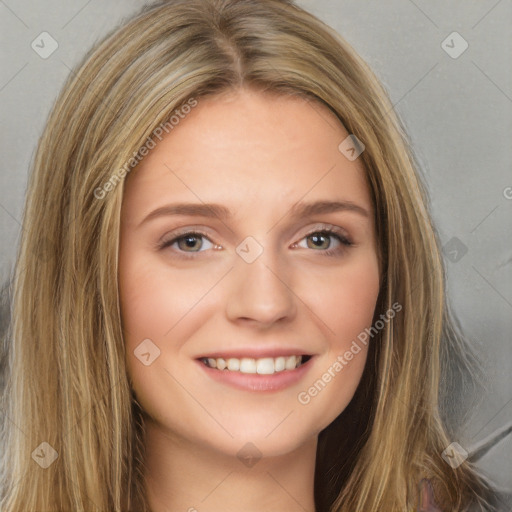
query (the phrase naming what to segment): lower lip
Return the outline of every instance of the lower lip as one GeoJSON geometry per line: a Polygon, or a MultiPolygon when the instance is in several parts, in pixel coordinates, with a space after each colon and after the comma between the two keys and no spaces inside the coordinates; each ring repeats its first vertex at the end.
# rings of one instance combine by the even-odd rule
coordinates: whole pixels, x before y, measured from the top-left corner
{"type": "Polygon", "coordinates": [[[272,392],[282,390],[295,384],[301,380],[309,370],[312,364],[314,357],[313,355],[308,361],[299,367],[293,370],[286,370],[269,375],[253,374],[248,374],[226,370],[220,370],[209,367],[199,360],[196,361],[209,377],[221,383],[226,384],[238,389],[257,392],[272,392]]]}

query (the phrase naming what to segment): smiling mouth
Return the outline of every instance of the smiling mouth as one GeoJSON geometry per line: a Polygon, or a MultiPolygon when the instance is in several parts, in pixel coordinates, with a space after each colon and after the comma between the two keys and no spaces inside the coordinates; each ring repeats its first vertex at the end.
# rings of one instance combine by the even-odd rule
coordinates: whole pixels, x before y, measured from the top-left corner
{"type": "Polygon", "coordinates": [[[311,359],[311,355],[291,355],[293,356],[268,357],[255,359],[253,358],[208,358],[204,357],[199,359],[205,366],[222,371],[250,374],[270,375],[286,371],[294,370],[305,364],[311,359]]]}

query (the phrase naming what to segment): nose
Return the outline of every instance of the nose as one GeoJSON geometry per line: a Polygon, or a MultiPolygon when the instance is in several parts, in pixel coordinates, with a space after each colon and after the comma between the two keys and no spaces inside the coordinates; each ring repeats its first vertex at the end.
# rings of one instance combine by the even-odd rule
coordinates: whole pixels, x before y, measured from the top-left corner
{"type": "Polygon", "coordinates": [[[284,270],[282,265],[278,264],[277,258],[271,257],[270,250],[265,249],[259,257],[251,263],[246,262],[242,258],[238,258],[232,272],[228,299],[226,309],[226,315],[232,322],[250,322],[261,327],[268,327],[278,322],[287,323],[295,317],[298,300],[292,289],[293,282],[290,269],[284,270]]]}

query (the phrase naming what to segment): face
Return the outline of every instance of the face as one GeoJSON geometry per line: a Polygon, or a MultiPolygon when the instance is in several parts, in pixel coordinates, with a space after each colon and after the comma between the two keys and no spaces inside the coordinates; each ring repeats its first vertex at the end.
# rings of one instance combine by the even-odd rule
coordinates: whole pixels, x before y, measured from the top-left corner
{"type": "Polygon", "coordinates": [[[122,207],[119,264],[121,310],[129,376],[135,393],[151,424],[177,443],[191,443],[201,448],[235,456],[246,443],[253,443],[264,456],[288,453],[308,442],[337,417],[349,403],[361,378],[368,348],[359,342],[359,350],[353,348],[359,334],[371,326],[379,289],[379,271],[372,203],[361,160],[350,160],[337,148],[349,134],[327,107],[301,99],[243,90],[203,99],[153,148],[126,180],[122,207]]]}

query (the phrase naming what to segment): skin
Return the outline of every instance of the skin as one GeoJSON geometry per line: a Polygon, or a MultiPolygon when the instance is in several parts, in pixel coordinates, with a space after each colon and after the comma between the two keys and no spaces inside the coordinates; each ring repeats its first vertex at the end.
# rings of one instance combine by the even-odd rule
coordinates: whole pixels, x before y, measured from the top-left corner
{"type": "Polygon", "coordinates": [[[371,325],[380,285],[373,207],[361,160],[349,161],[337,148],[349,133],[326,107],[301,98],[270,95],[245,88],[198,100],[198,105],[148,154],[126,180],[122,207],[119,263],[120,297],[129,377],[138,400],[146,414],[146,482],[153,511],[314,511],[313,484],[318,433],[334,420],[349,403],[360,380],[366,360],[367,348],[363,344],[359,353],[306,405],[299,403],[298,394],[312,386],[351,345],[359,333],[371,325]],[[248,345],[298,346],[315,356],[305,378],[281,391],[261,392],[236,389],[211,379],[194,358],[211,351],[248,345]],[[183,216],[161,216],[142,222],[155,208],[176,202],[219,203],[234,212],[231,218],[183,216]],[[368,216],[346,210],[293,219],[288,212],[297,201],[347,200],[367,210],[368,216]],[[159,240],[172,240],[178,228],[202,229],[208,236],[191,240],[193,249],[182,241],[158,250],[159,240]],[[248,235],[255,238],[264,250],[253,263],[247,263],[235,250],[248,235]],[[147,367],[133,353],[144,339],[150,339],[161,352],[147,367]],[[261,459],[249,468],[236,454],[249,442],[261,452],[261,459]],[[333,235],[314,239],[326,224],[337,227],[353,244],[348,248],[333,235]],[[329,257],[324,252],[329,249],[339,250],[329,257]]]}

